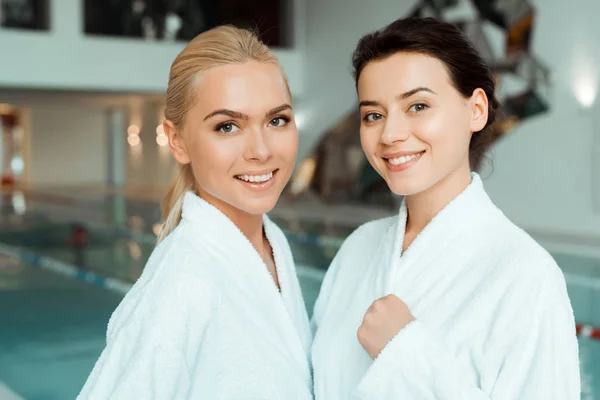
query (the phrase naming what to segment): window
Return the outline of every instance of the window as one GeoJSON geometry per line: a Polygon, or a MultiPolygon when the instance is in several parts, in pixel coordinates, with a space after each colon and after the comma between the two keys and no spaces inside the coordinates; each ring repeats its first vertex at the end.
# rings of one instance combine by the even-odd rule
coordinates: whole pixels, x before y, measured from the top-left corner
{"type": "Polygon", "coordinates": [[[150,40],[189,41],[202,32],[222,24],[232,24],[241,28],[247,28],[257,31],[262,40],[269,46],[280,47],[288,47],[291,43],[289,32],[292,21],[290,12],[291,0],[264,0],[252,2],[245,0],[222,0],[218,1],[196,0],[135,0],[118,2],[105,0],[84,0],[84,30],[86,34],[108,36],[138,38],[150,40]]]}
{"type": "Polygon", "coordinates": [[[10,28],[28,30],[46,31],[49,30],[49,0],[0,0],[0,28],[10,28]]]}

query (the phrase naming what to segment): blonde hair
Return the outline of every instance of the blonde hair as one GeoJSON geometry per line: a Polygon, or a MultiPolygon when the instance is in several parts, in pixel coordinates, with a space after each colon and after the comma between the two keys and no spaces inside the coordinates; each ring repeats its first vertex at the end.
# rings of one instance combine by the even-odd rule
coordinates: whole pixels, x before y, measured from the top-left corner
{"type": "MultiPolygon", "coordinates": [[[[178,133],[182,134],[187,113],[194,103],[197,87],[197,79],[200,73],[214,67],[254,61],[276,64],[281,67],[276,57],[265,44],[260,41],[257,36],[248,30],[236,28],[232,26],[221,26],[199,34],[181,51],[172,64],[170,71],[166,100],[165,118],[173,123],[178,133]]],[[[186,192],[195,189],[196,183],[191,164],[183,164],[178,167],[178,171],[165,198],[162,203],[162,224],[157,240],[158,244],[171,233],[179,223],[181,219],[183,200],[186,192]]],[[[287,85],[287,81],[282,69],[282,74],[287,85]]]]}

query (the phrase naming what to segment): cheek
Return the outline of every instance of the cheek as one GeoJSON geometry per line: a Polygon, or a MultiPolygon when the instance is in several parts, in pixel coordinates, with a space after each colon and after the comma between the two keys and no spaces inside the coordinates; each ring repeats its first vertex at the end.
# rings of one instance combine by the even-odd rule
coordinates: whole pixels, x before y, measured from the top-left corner
{"type": "Polygon", "coordinates": [[[416,131],[418,134],[418,138],[430,148],[434,159],[449,159],[453,160],[463,156],[468,148],[469,142],[469,128],[456,118],[457,114],[448,113],[448,114],[421,121],[416,131]]]}
{"type": "Polygon", "coordinates": [[[442,142],[447,139],[446,131],[447,123],[442,115],[436,115],[431,117],[416,119],[413,128],[416,135],[421,141],[433,148],[437,143],[442,142]]]}
{"type": "Polygon", "coordinates": [[[198,178],[209,178],[215,175],[222,175],[229,172],[230,168],[235,162],[239,155],[238,147],[234,141],[228,140],[216,140],[207,138],[203,140],[196,140],[193,144],[193,148],[190,152],[190,156],[192,164],[198,178]]]}
{"type": "Polygon", "coordinates": [[[296,130],[290,130],[288,131],[280,132],[276,132],[273,136],[272,143],[272,147],[273,155],[277,158],[283,159],[289,161],[294,161],[298,150],[299,139],[298,134],[296,130]]]}
{"type": "Polygon", "coordinates": [[[360,130],[360,139],[361,145],[365,154],[367,158],[371,158],[377,150],[378,145],[379,141],[379,135],[377,131],[373,128],[361,127],[360,130]]]}

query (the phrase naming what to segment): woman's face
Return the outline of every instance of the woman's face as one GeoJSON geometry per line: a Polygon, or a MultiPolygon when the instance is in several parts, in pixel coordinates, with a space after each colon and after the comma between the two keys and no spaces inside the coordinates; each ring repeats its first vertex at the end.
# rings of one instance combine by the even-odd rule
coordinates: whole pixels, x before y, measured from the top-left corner
{"type": "Polygon", "coordinates": [[[290,94],[280,68],[276,64],[252,62],[216,67],[203,72],[198,79],[195,103],[186,116],[183,134],[178,133],[169,121],[165,122],[165,129],[169,135],[172,152],[177,161],[183,164],[190,163],[197,182],[198,195],[229,215],[239,211],[254,215],[266,213],[273,208],[292,173],[298,146],[298,135],[292,112],[290,94]]]}
{"type": "Polygon", "coordinates": [[[391,190],[397,195],[413,195],[427,190],[446,178],[454,174],[470,173],[469,160],[469,145],[472,134],[484,128],[487,121],[487,98],[483,90],[477,89],[470,98],[463,97],[454,87],[443,63],[434,57],[416,53],[400,52],[383,59],[369,62],[360,75],[358,83],[358,94],[360,103],[361,123],[360,134],[362,147],[371,165],[386,181],[391,190]]]}

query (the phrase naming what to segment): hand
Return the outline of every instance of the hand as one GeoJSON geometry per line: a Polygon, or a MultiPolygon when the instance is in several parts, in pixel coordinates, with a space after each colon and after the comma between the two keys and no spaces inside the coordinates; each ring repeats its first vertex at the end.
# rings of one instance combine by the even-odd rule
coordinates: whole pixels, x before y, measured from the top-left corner
{"type": "Polygon", "coordinates": [[[404,302],[394,295],[389,295],[374,301],[366,313],[362,323],[358,330],[357,334],[359,342],[372,359],[376,358],[385,346],[398,332],[415,319],[408,307],[404,302]]]}

